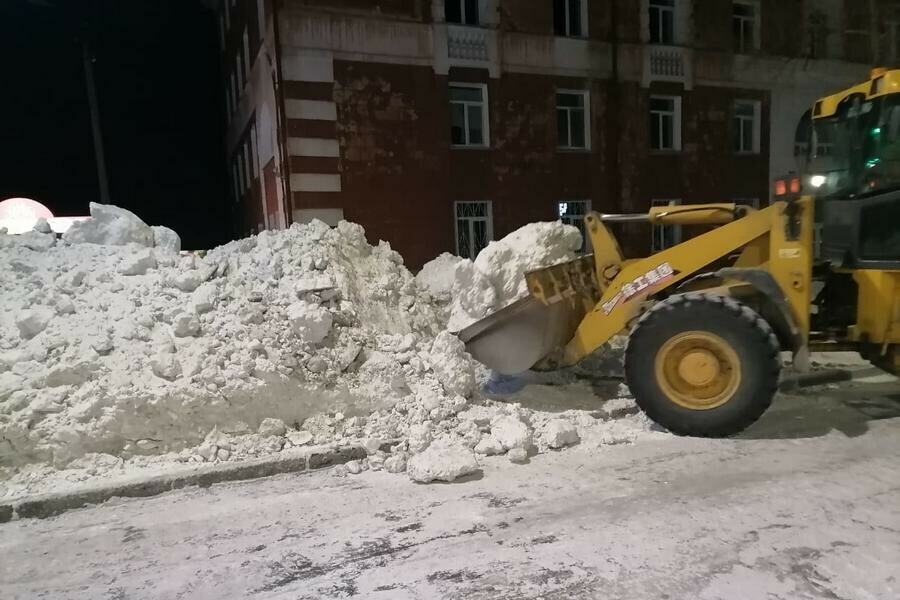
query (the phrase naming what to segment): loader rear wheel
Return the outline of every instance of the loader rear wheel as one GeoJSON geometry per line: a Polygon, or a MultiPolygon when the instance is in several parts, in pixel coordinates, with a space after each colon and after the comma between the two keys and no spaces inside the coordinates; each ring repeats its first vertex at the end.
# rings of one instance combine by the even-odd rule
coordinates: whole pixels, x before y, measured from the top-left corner
{"type": "Polygon", "coordinates": [[[692,293],[672,297],[656,305],[642,316],[630,335],[625,357],[626,379],[638,405],[653,420],[673,433],[704,437],[724,437],[738,433],[757,420],[770,405],[777,387],[781,366],[778,355],[779,343],[771,327],[758,313],[731,298],[712,294],[692,293]]]}

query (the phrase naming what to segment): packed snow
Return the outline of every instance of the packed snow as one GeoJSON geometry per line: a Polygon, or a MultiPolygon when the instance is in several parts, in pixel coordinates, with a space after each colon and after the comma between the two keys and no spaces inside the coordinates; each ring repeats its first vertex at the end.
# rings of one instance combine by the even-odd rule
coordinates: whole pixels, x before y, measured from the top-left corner
{"type": "MultiPolygon", "coordinates": [[[[451,331],[460,331],[480,319],[527,295],[528,291],[524,275],[530,271],[575,259],[582,244],[582,235],[576,227],[558,222],[539,222],[529,224],[515,231],[499,241],[492,242],[473,260],[461,260],[454,265],[454,279],[451,289],[452,303],[448,326],[451,331]]],[[[426,279],[434,288],[444,281],[436,275],[438,265],[426,265],[426,279]]],[[[441,259],[445,266],[449,261],[445,258],[441,259]]]]}
{"type": "MultiPolygon", "coordinates": [[[[369,457],[336,473],[370,469],[409,473],[417,481],[448,480],[469,472],[472,462],[459,469],[446,463],[463,455],[446,449],[463,447],[472,458],[514,450],[543,451],[576,443],[590,427],[611,428],[582,414],[552,414],[485,399],[478,393],[488,374],[447,329],[448,304],[458,321],[515,299],[523,290],[523,271],[569,258],[581,242],[577,229],[557,223],[532,224],[485,249],[474,263],[445,255],[416,279],[386,242],[370,245],[361,226],[342,221],[335,229],[317,221],[232,242],[209,252],[205,258],[178,252],[181,240],[169,229],[148,226],[130,211],[111,206],[91,205],[92,220],[76,223],[61,239],[40,229],[21,235],[0,235],[0,495],[49,490],[58,485],[171,464],[231,461],[277,453],[297,446],[358,443],[367,447],[369,457]],[[472,289],[491,289],[484,303],[458,294],[462,281],[474,272],[472,289]]],[[[648,429],[644,419],[627,424],[637,432],[648,429]]]]}

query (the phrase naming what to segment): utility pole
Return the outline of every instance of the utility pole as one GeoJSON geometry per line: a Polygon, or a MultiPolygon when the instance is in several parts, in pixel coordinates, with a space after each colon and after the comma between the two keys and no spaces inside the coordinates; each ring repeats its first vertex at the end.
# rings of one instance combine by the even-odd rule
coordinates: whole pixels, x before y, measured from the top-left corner
{"type": "Polygon", "coordinates": [[[92,130],[100,197],[100,203],[105,204],[110,204],[109,192],[102,135],[99,110],[93,71],[93,58],[88,49],[87,42],[83,40],[81,45],[83,58],[85,78],[91,118],[92,130]]]}

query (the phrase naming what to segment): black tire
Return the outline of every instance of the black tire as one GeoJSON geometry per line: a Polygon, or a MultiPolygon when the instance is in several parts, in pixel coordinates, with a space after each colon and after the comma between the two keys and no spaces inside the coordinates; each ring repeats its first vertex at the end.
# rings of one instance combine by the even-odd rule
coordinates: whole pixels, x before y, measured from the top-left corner
{"type": "Polygon", "coordinates": [[[758,313],[730,297],[700,293],[689,293],[671,297],[657,304],[643,315],[630,334],[625,356],[626,380],[638,405],[652,420],[675,434],[703,437],[725,437],[739,433],[757,420],[769,407],[777,387],[780,373],[779,344],[773,329],[758,313]],[[689,408],[672,399],[657,380],[656,359],[659,352],[669,341],[689,332],[703,332],[721,338],[736,355],[740,368],[740,377],[734,377],[736,387],[722,404],[711,408],[689,408]]]}

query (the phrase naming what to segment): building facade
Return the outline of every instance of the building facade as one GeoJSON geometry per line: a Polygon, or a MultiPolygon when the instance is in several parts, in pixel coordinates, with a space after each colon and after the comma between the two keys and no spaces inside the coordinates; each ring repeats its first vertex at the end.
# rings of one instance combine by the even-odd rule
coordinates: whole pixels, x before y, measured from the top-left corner
{"type": "MultiPolygon", "coordinates": [[[[318,218],[332,224],[344,218],[364,225],[372,241],[387,239],[414,270],[444,250],[471,258],[488,243],[531,221],[561,219],[578,224],[586,212],[642,212],[654,204],[736,201],[758,205],[768,203],[771,177],[796,169],[803,144],[794,144],[798,124],[815,99],[864,79],[873,63],[892,63],[898,51],[892,2],[740,0],[220,0],[217,4],[228,120],[228,155],[234,212],[241,235],[318,218]]],[[[679,241],[678,228],[633,226],[622,229],[625,252],[639,256],[679,241]]]]}

